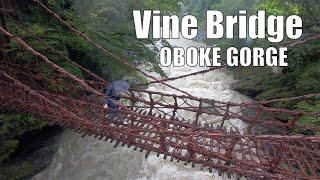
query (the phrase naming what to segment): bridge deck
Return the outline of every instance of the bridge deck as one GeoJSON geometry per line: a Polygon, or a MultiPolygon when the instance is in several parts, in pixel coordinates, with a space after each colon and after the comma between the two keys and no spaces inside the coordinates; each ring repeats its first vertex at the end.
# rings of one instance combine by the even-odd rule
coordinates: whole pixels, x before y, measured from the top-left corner
{"type": "Polygon", "coordinates": [[[41,91],[34,91],[28,86],[15,79],[3,71],[0,71],[0,75],[2,80],[0,84],[1,90],[1,109],[5,109],[8,112],[19,112],[32,115],[66,127],[74,129],[83,135],[92,135],[100,139],[115,141],[115,147],[120,146],[118,145],[138,148],[146,153],[146,158],[151,151],[162,155],[166,159],[181,161],[194,166],[198,164],[201,168],[216,169],[221,173],[235,174],[239,176],[244,176],[258,178],[288,179],[299,178],[314,179],[319,178],[320,166],[320,153],[318,150],[320,146],[319,138],[314,137],[296,136],[262,135],[253,135],[242,133],[236,129],[230,132],[223,128],[218,127],[213,123],[197,124],[177,118],[173,118],[150,111],[132,107],[129,109],[121,108],[117,113],[122,116],[110,119],[107,110],[103,108],[103,104],[96,100],[91,102],[52,94],[41,91]]]}

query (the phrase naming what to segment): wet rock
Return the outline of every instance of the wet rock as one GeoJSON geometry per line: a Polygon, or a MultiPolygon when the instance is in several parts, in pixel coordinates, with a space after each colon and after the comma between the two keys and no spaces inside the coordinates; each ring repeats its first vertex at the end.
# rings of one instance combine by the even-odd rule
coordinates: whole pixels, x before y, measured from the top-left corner
{"type": "Polygon", "coordinates": [[[45,147],[34,152],[31,156],[27,158],[27,161],[31,163],[36,169],[34,170],[40,171],[49,165],[50,165],[51,162],[53,158],[54,153],[57,151],[59,146],[55,144],[45,147]]]}
{"type": "Polygon", "coordinates": [[[35,130],[24,134],[17,138],[20,141],[18,149],[15,154],[11,157],[9,161],[0,167],[0,178],[9,179],[13,178],[16,179],[28,179],[40,172],[48,166],[51,162],[55,153],[59,147],[59,139],[61,132],[62,134],[63,129],[57,126],[53,126],[51,127],[46,127],[40,130],[35,130]]]}
{"type": "Polygon", "coordinates": [[[240,92],[240,93],[253,98],[257,97],[258,95],[264,91],[264,87],[261,85],[255,80],[249,77],[241,79],[240,79],[232,83],[231,82],[230,88],[236,91],[240,92]]]}

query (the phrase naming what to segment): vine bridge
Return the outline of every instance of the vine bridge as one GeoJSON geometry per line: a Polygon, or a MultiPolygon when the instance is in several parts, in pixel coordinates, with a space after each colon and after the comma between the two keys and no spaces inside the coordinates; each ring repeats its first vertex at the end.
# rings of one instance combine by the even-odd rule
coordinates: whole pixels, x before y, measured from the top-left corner
{"type": "MultiPolygon", "coordinates": [[[[137,87],[132,89],[124,95],[118,105],[117,116],[110,116],[109,109],[103,108],[106,95],[100,91],[109,83],[93,73],[77,64],[54,48],[42,41],[42,45],[60,55],[64,59],[75,65],[94,79],[90,81],[82,79],[68,72],[53,62],[46,56],[38,52],[21,38],[13,34],[1,26],[0,31],[3,35],[16,43],[38,59],[39,63],[30,65],[8,61],[1,61],[0,68],[0,109],[7,113],[20,113],[33,116],[64,127],[73,129],[84,136],[93,136],[98,139],[113,142],[115,147],[120,146],[134,147],[134,149],[145,153],[146,158],[153,152],[167,160],[183,162],[199,169],[217,170],[219,174],[226,173],[230,177],[245,177],[253,179],[320,179],[320,137],[302,135],[294,132],[298,128],[319,131],[318,127],[308,127],[299,125],[298,119],[303,116],[313,117],[319,119],[320,113],[300,111],[268,107],[269,104],[279,102],[288,102],[318,98],[320,94],[314,94],[297,97],[267,101],[255,101],[244,103],[223,102],[210,99],[196,97],[167,83],[169,81],[210,72],[220,68],[214,68],[182,76],[159,80],[121,59],[69,24],[40,1],[34,0],[37,4],[50,14],[55,19],[64,25],[77,35],[82,37],[94,47],[101,51],[104,55],[113,57],[121,63],[137,71],[152,81],[144,85],[159,83],[178,91],[180,95],[152,91],[137,87]],[[53,90],[46,86],[46,77],[40,72],[36,70],[40,63],[45,63],[50,66],[56,81],[65,91],[53,90]],[[237,127],[234,122],[242,122],[247,125],[243,127],[237,127]],[[283,116],[293,119],[287,122],[279,120],[283,116]]],[[[288,45],[289,47],[320,38],[316,36],[288,45]]]]}

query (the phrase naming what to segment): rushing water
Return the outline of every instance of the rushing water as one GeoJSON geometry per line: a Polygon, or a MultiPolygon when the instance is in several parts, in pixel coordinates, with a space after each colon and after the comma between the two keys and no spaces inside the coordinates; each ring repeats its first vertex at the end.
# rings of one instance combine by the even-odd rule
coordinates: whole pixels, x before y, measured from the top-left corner
{"type": "MultiPolygon", "coordinates": [[[[146,160],[143,153],[137,152],[127,148],[113,148],[113,144],[108,143],[89,137],[81,138],[81,136],[70,131],[66,131],[62,136],[59,150],[55,155],[52,164],[32,179],[37,180],[62,180],[66,179],[70,180],[87,180],[91,179],[106,180],[104,179],[112,180],[133,179],[137,180],[152,179],[158,180],[175,179],[191,180],[220,179],[228,179],[224,176],[220,177],[216,174],[211,173],[192,168],[189,166],[185,166],[181,163],[175,163],[167,161],[153,154],[146,160]]],[[[242,102],[246,99],[236,92],[232,91],[228,87],[232,79],[225,71],[220,70],[205,74],[178,80],[169,83],[180,89],[188,92],[196,96],[209,98],[224,101],[242,102]]],[[[169,78],[201,70],[201,67],[182,67],[176,68],[168,67],[163,69],[169,78]]],[[[186,48],[191,46],[196,47],[204,46],[204,44],[184,39],[168,40],[172,46],[177,46],[186,48]]],[[[171,93],[176,93],[176,92],[162,85],[153,85],[149,88],[152,90],[163,91],[171,93]]],[[[234,121],[235,125],[239,127],[244,126],[240,121],[234,121]]]]}

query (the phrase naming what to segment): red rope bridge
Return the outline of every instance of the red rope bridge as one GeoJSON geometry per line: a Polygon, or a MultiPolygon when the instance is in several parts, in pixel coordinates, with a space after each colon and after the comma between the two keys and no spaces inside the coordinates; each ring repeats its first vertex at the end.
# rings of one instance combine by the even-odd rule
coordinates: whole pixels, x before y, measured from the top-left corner
{"type": "Polygon", "coordinates": [[[243,103],[222,102],[210,99],[195,97],[165,82],[205,73],[215,70],[215,68],[177,77],[160,80],[155,78],[136,68],[107,50],[70,25],[39,1],[35,0],[40,6],[72,31],[83,38],[107,56],[111,56],[123,64],[138,71],[151,80],[148,84],[153,83],[160,83],[184,94],[177,95],[140,89],[132,89],[123,96],[117,111],[117,116],[111,117],[108,109],[103,108],[105,95],[101,93],[101,89],[106,86],[107,82],[93,73],[77,64],[41,40],[42,45],[46,46],[74,65],[78,67],[84,72],[93,77],[94,81],[88,81],[80,78],[68,72],[31,47],[27,42],[0,27],[0,32],[22,48],[38,58],[39,62],[31,66],[5,61],[0,64],[0,110],[6,113],[21,113],[30,115],[64,127],[73,129],[84,136],[89,135],[102,140],[115,142],[115,147],[120,146],[134,147],[146,153],[146,158],[152,153],[162,154],[164,159],[180,161],[202,168],[213,169],[229,175],[243,176],[259,179],[320,179],[320,138],[316,136],[306,136],[292,133],[294,129],[299,128],[320,131],[315,127],[309,127],[301,126],[296,123],[300,117],[305,116],[319,118],[320,113],[316,113],[268,107],[265,104],[277,102],[302,100],[319,97],[319,94],[315,94],[298,97],[268,101],[243,103]],[[46,79],[35,67],[40,65],[40,62],[48,64],[52,70],[51,75],[57,79],[55,83],[60,85],[67,91],[53,90],[46,86],[46,79]],[[287,123],[280,121],[277,117],[284,115],[289,116],[293,119],[287,123]],[[236,126],[234,122],[242,122],[247,124],[243,129],[236,126]]]}

